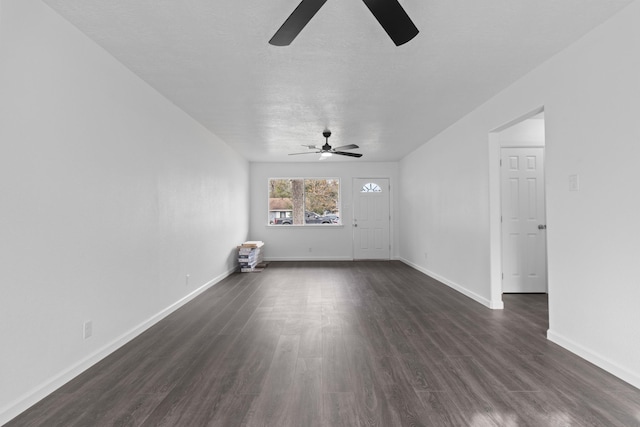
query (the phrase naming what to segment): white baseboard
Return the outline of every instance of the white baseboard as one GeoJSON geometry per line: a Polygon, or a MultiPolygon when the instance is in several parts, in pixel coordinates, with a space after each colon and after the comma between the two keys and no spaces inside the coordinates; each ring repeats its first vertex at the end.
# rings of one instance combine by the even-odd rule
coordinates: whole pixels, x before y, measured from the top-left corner
{"type": "Polygon", "coordinates": [[[637,388],[640,388],[640,374],[634,372],[612,361],[596,352],[589,349],[549,329],[547,332],[547,339],[579,356],[626,382],[637,388]]]}
{"type": "Polygon", "coordinates": [[[237,271],[237,266],[209,281],[189,294],[169,306],[150,318],[133,328],[103,347],[59,374],[41,384],[0,409],[0,426],[8,422],[74,378],[129,342],[154,325],[211,287],[237,271]]]}
{"type": "Polygon", "coordinates": [[[317,256],[310,257],[265,257],[264,260],[267,261],[275,261],[273,262],[282,261],[353,261],[353,257],[341,257],[331,256],[327,257],[317,256]]]}
{"type": "Polygon", "coordinates": [[[490,300],[485,298],[450,280],[435,273],[416,264],[401,257],[400,256],[399,260],[413,268],[437,280],[459,292],[466,296],[487,307],[493,309],[500,309],[504,307],[495,306],[498,304],[493,304],[490,300]]]}

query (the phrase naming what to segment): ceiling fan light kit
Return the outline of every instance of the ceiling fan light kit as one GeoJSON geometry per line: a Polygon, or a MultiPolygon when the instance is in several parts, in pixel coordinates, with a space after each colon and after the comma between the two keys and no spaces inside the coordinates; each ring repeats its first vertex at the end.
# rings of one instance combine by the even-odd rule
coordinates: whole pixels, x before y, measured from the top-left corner
{"type": "MultiPolygon", "coordinates": [[[[397,0],[362,0],[392,40],[397,47],[411,40],[420,32],[397,0]]],[[[302,0],[296,8],[269,41],[270,44],[277,46],[286,46],[290,44],[324,4],[328,0],[302,0]]]]}

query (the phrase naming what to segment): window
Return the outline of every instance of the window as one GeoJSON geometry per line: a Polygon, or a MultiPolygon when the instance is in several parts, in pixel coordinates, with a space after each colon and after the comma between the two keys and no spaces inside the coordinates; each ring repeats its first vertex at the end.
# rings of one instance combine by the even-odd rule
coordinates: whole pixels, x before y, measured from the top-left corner
{"type": "Polygon", "coordinates": [[[270,178],[269,182],[268,213],[268,224],[273,225],[333,225],[340,224],[340,184],[339,179],[333,178],[270,178]]]}
{"type": "Polygon", "coordinates": [[[374,183],[367,183],[361,188],[361,192],[381,192],[382,190],[380,186],[378,184],[374,183]]]}

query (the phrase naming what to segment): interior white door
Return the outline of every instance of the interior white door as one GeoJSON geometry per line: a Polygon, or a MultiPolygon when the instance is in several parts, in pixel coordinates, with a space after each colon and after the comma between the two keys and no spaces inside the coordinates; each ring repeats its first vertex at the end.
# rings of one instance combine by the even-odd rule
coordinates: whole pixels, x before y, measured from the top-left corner
{"type": "Polygon", "coordinates": [[[353,214],[354,259],[390,259],[390,209],[389,205],[390,197],[389,178],[354,178],[353,185],[353,199],[354,203],[353,214]]]}
{"type": "Polygon", "coordinates": [[[544,167],[544,147],[525,147],[523,148],[503,148],[501,156],[501,191],[503,292],[510,293],[547,292],[547,272],[544,167]]]}

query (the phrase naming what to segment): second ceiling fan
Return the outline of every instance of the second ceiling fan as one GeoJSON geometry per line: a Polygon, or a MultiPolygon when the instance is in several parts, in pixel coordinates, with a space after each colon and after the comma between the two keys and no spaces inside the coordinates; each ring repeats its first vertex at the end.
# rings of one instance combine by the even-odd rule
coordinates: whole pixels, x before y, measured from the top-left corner
{"type": "MultiPolygon", "coordinates": [[[[399,46],[407,42],[416,36],[419,31],[397,0],[362,0],[396,45],[399,46]]],[[[278,46],[286,46],[290,44],[324,4],[328,0],[302,0],[300,3],[283,24],[269,41],[270,44],[278,46]]]]}

